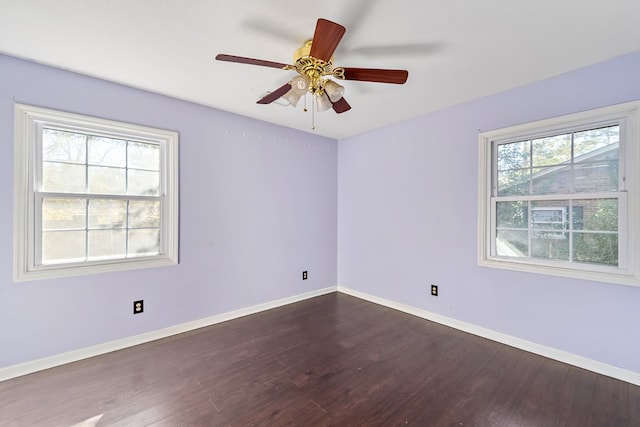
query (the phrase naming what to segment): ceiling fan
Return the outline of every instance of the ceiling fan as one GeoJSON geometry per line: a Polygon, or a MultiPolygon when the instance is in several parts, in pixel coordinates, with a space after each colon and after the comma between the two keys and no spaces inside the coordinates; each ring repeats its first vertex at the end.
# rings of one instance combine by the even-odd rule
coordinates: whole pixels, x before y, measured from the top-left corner
{"type": "Polygon", "coordinates": [[[404,84],[408,77],[408,70],[360,68],[346,67],[335,67],[333,63],[333,55],[346,30],[344,26],[320,17],[317,22],[313,39],[306,41],[303,46],[295,51],[293,65],[270,61],[224,54],[217,54],[216,60],[262,66],[297,71],[298,75],[282,86],[257,101],[258,104],[268,104],[282,97],[295,107],[302,96],[308,93],[312,94],[312,101],[315,105],[313,110],[324,111],[332,108],[337,113],[342,113],[352,109],[343,96],[345,88],[336,82],[330,77],[341,80],[352,80],[383,83],[404,84]]]}

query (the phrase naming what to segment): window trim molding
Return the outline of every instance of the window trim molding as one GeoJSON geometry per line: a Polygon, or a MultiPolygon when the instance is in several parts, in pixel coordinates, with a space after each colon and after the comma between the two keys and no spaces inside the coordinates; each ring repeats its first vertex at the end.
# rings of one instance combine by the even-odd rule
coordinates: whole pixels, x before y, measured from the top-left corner
{"type": "Polygon", "coordinates": [[[635,220],[640,214],[640,175],[636,169],[640,162],[640,100],[624,103],[503,128],[479,132],[478,183],[477,261],[479,266],[557,276],[635,286],[640,286],[640,227],[635,220]],[[496,161],[492,147],[494,141],[505,141],[526,138],[530,136],[548,132],[556,133],[585,124],[595,124],[614,120],[625,120],[623,142],[620,146],[620,168],[624,168],[626,197],[622,197],[623,202],[620,214],[626,216],[626,231],[620,233],[621,245],[625,245],[625,257],[626,268],[600,268],[596,266],[591,269],[564,266],[559,263],[541,260],[517,259],[492,256],[491,249],[493,234],[491,221],[493,205],[490,201],[492,194],[492,167],[496,161]]]}
{"type": "Polygon", "coordinates": [[[22,104],[14,103],[14,110],[14,248],[13,282],[17,282],[148,268],[158,267],[178,264],[179,248],[179,137],[178,132],[104,119],[22,104]],[[48,122],[70,126],[82,132],[105,132],[113,135],[134,136],[146,140],[159,142],[162,146],[161,164],[165,171],[162,175],[161,191],[164,198],[162,214],[161,233],[161,254],[156,256],[120,259],[111,259],[72,264],[36,266],[32,252],[34,243],[35,200],[34,193],[36,182],[36,165],[37,157],[34,151],[36,146],[37,130],[40,124],[48,122]]]}

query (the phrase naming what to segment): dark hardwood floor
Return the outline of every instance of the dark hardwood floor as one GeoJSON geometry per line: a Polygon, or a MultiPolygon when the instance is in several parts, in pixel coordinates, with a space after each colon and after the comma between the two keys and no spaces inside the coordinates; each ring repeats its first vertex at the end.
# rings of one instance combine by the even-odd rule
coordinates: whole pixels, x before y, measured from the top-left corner
{"type": "Polygon", "coordinates": [[[505,426],[640,426],[640,387],[570,366],[336,292],[276,309],[0,383],[0,426],[70,426],[100,415],[98,426],[505,426]]]}

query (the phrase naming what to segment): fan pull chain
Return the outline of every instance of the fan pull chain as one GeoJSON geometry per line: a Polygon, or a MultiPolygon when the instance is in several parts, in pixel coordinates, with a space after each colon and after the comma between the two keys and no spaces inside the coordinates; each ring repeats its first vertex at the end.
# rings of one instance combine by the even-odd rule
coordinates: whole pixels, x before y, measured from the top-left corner
{"type": "Polygon", "coordinates": [[[315,95],[312,95],[312,130],[315,130],[315,112],[317,105],[317,101],[315,95]]]}

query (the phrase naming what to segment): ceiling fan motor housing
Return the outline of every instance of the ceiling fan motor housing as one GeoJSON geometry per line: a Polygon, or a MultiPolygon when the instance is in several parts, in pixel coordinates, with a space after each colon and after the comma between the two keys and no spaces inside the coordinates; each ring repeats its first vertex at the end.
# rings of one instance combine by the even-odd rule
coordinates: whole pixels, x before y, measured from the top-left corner
{"type": "Polygon", "coordinates": [[[314,94],[322,89],[322,77],[326,75],[332,75],[333,67],[333,63],[324,61],[308,56],[307,57],[303,57],[297,60],[295,66],[297,72],[309,79],[309,91],[314,94]]]}
{"type": "Polygon", "coordinates": [[[333,63],[333,56],[328,62],[311,56],[310,55],[312,40],[307,40],[303,46],[294,52],[294,59],[295,65],[292,67],[300,74],[309,79],[309,92],[313,94],[317,94],[321,95],[324,91],[325,81],[322,77],[327,76],[332,76],[340,79],[344,79],[344,70],[339,67],[334,68],[333,63]]]}

